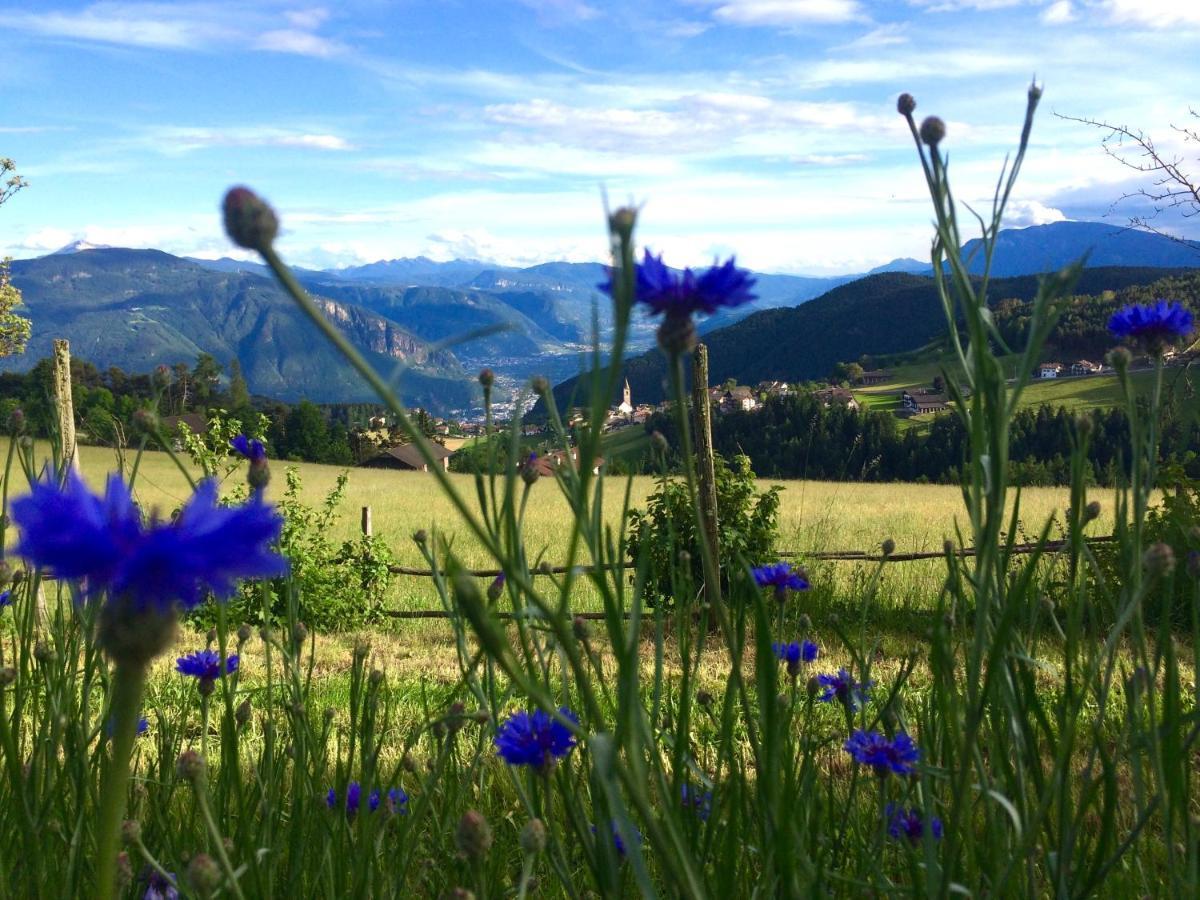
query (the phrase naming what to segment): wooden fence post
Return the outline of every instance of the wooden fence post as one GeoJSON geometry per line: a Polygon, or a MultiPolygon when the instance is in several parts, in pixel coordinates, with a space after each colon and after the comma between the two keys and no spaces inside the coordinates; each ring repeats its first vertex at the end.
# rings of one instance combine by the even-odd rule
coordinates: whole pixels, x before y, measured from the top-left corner
{"type": "Polygon", "coordinates": [[[372,512],[371,506],[363,506],[361,509],[361,531],[363,535],[369,537],[373,535],[372,512]]]}
{"type": "MultiPolygon", "coordinates": [[[[708,547],[716,569],[720,569],[717,504],[711,422],[711,409],[708,391],[708,368],[707,347],[702,343],[698,343],[693,351],[692,364],[692,393],[693,413],[692,417],[695,440],[700,512],[704,531],[703,537],[708,547]]],[[[720,589],[719,584],[713,587],[714,593],[719,597],[720,589]]]]}
{"type": "Polygon", "coordinates": [[[54,357],[54,388],[58,419],[63,465],[77,467],[75,420],[72,391],[69,340],[59,338],[53,341],[54,357]]]}

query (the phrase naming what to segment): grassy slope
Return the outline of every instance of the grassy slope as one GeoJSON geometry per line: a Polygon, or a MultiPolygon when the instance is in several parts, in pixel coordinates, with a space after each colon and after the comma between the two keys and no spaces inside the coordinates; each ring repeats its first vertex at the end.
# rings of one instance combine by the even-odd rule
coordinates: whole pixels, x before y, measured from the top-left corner
{"type": "MultiPolygon", "coordinates": [[[[1079,411],[1117,406],[1123,404],[1115,374],[1078,377],[1062,377],[1055,379],[1034,379],[1022,392],[1020,408],[1035,407],[1045,404],[1079,411]]],[[[892,380],[883,384],[854,389],[855,396],[864,407],[877,411],[894,411],[900,408],[899,395],[904,389],[927,388],[951,358],[944,356],[902,366],[888,367],[893,374],[892,380]]],[[[1183,367],[1173,367],[1166,370],[1163,383],[1166,388],[1174,387],[1176,395],[1194,414],[1200,410],[1200,397],[1192,388],[1195,376],[1190,370],[1183,367]]],[[[1132,373],[1132,380],[1138,394],[1148,394],[1153,384],[1152,372],[1145,370],[1132,373]]],[[[900,420],[901,428],[926,426],[935,414],[926,415],[900,420]]],[[[1016,357],[1009,357],[1008,364],[1015,365],[1016,357]]]]}

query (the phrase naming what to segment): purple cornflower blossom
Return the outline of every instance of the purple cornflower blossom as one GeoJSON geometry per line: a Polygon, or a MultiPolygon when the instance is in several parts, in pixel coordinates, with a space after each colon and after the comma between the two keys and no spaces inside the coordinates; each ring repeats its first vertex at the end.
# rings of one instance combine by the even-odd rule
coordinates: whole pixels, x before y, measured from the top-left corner
{"type": "Polygon", "coordinates": [[[368,808],[370,812],[376,812],[382,801],[386,800],[385,811],[390,814],[407,814],[408,795],[402,789],[394,788],[388,790],[385,798],[379,789],[373,790],[368,799],[368,808]]]}
{"type": "Polygon", "coordinates": [[[147,887],[142,900],[178,900],[179,894],[176,885],[176,876],[172,873],[164,874],[147,865],[141,873],[141,879],[147,887]]]}
{"type": "Polygon", "coordinates": [[[870,681],[859,683],[855,682],[853,677],[842,667],[836,674],[818,674],[817,679],[818,684],[826,689],[817,699],[820,702],[840,702],[849,712],[855,712],[858,708],[858,704],[867,700],[869,688],[874,684],[870,681]]]}
{"type": "MultiPolygon", "coordinates": [[[[353,781],[348,784],[346,789],[344,806],[347,817],[353,817],[358,811],[361,800],[361,786],[359,782],[353,781]]],[[[338,795],[336,789],[331,787],[326,794],[326,803],[328,808],[332,810],[338,807],[338,795]]]]}
{"type": "Polygon", "coordinates": [[[885,809],[888,836],[895,840],[906,838],[913,844],[919,843],[927,832],[934,840],[941,839],[943,832],[942,821],[936,816],[932,816],[926,829],[921,810],[917,807],[907,808],[890,802],[885,809]]]}
{"type": "Polygon", "coordinates": [[[909,775],[920,758],[920,750],[906,733],[900,731],[893,740],[889,740],[880,733],[872,731],[855,730],[851,736],[844,744],[844,749],[860,764],[871,766],[877,776],[885,777],[890,773],[901,775],[909,775]]]}
{"type": "MultiPolygon", "coordinates": [[[[148,730],[149,726],[149,720],[145,717],[139,717],[136,728],[136,735],[140,736],[145,734],[148,730]]],[[[105,725],[105,734],[107,739],[111,739],[115,728],[115,716],[110,716],[105,725]]]]}
{"type": "Polygon", "coordinates": [[[1177,338],[1187,336],[1193,330],[1193,314],[1178,302],[1159,299],[1152,304],[1129,304],[1113,314],[1109,322],[1109,329],[1112,335],[1118,338],[1128,338],[1155,348],[1159,348],[1177,338]]]}
{"type": "MultiPolygon", "coordinates": [[[[750,290],[756,279],[746,270],[736,268],[733,256],[723,264],[715,264],[700,274],[687,267],[680,273],[673,272],[662,262],[662,255],[656,258],[646,249],[642,263],[636,265],[636,301],[645,305],[655,314],[690,316],[700,312],[710,314],[722,307],[737,307],[756,298],[750,290]]],[[[612,276],[598,287],[607,293],[612,294],[612,276]]]]}
{"type": "MultiPolygon", "coordinates": [[[[531,713],[521,710],[512,715],[498,728],[494,741],[499,756],[510,765],[525,765],[539,769],[549,766],[554,760],[566,756],[575,745],[577,741],[568,728],[543,710],[537,709],[531,713]]],[[[566,706],[559,709],[562,716],[578,725],[578,718],[566,706]]]]}
{"type": "Polygon", "coordinates": [[[713,801],[713,794],[711,790],[701,790],[686,783],[681,785],[681,798],[683,807],[693,809],[700,821],[706,821],[711,814],[713,801]]]}
{"type": "Polygon", "coordinates": [[[486,595],[489,601],[496,602],[503,593],[505,587],[506,577],[502,571],[489,585],[487,589],[486,595]]]}
{"type": "Polygon", "coordinates": [[[51,568],[59,578],[86,580],[89,595],[107,589],[111,597],[127,597],[138,609],[152,605],[166,613],[177,602],[189,610],[211,593],[222,599],[231,596],[239,579],[279,576],[287,572],[287,561],[271,548],[281,532],[282,517],[255,492],[244,504],[219,507],[215,481],[203,480],[175,520],[169,523],[153,521],[145,525],[120,474],[110,474],[103,497],[93,494],[72,469],[61,486],[54,477],[37,481],[29,494],[12,502],[12,517],[22,532],[16,551],[37,566],[51,568]]]}
{"type": "MultiPolygon", "coordinates": [[[[628,849],[622,837],[616,822],[610,823],[613,846],[619,857],[624,858],[628,849]]],[[[633,829],[633,836],[636,842],[639,846],[643,841],[643,837],[640,831],[635,827],[631,826],[633,829]]],[[[591,828],[592,835],[598,835],[597,827],[593,824],[591,828]]]]}
{"type": "Polygon", "coordinates": [[[810,663],[816,660],[819,654],[819,649],[818,645],[808,640],[787,643],[777,642],[772,644],[772,650],[778,659],[785,663],[788,674],[795,678],[800,672],[802,665],[810,663]]]}
{"type": "Polygon", "coordinates": [[[760,587],[771,587],[774,591],[775,599],[782,602],[786,599],[788,591],[803,591],[808,589],[810,585],[803,573],[793,569],[788,563],[782,562],[760,566],[752,568],[751,573],[756,584],[760,587]]]}
{"type": "Polygon", "coordinates": [[[230,441],[230,447],[251,462],[261,462],[267,459],[266,451],[262,442],[256,439],[252,439],[244,434],[239,434],[230,441]]]}
{"type": "MultiPolygon", "coordinates": [[[[218,651],[206,649],[197,651],[177,659],[177,671],[186,676],[194,677],[202,681],[215,681],[221,674],[220,656],[218,651]]],[[[231,674],[237,670],[239,665],[239,656],[234,654],[227,657],[225,663],[225,674],[231,674]]]]}

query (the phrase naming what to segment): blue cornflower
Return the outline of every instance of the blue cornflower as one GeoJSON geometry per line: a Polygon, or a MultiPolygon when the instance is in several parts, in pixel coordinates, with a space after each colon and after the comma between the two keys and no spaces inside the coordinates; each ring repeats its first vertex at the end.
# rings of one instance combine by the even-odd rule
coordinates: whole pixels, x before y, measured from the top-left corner
{"type": "Polygon", "coordinates": [[[817,683],[826,690],[816,699],[821,702],[831,702],[835,700],[839,702],[851,712],[856,711],[860,702],[865,702],[868,696],[868,690],[874,683],[870,681],[859,683],[855,682],[852,676],[843,667],[835,675],[821,674],[817,676],[817,683]]]}
{"type": "Polygon", "coordinates": [[[683,808],[690,808],[694,810],[698,818],[702,821],[706,821],[711,814],[713,801],[713,794],[711,790],[702,791],[685,783],[681,785],[681,796],[683,808]]]}
{"type": "Polygon", "coordinates": [[[261,462],[267,459],[265,447],[261,441],[249,438],[244,434],[239,434],[230,441],[230,447],[251,462],[261,462]]]}
{"type": "MultiPolygon", "coordinates": [[[[511,765],[525,765],[537,768],[542,768],[567,755],[576,744],[576,740],[568,728],[543,710],[538,709],[532,712],[519,711],[510,716],[498,729],[494,742],[499,756],[511,765]]],[[[559,709],[562,716],[578,725],[578,718],[566,706],[559,709]]]]}
{"type": "Polygon", "coordinates": [[[810,585],[803,573],[794,569],[786,561],[752,568],[751,573],[756,584],[761,587],[769,587],[773,588],[776,599],[781,602],[785,601],[788,591],[800,591],[807,590],[810,585]]]}
{"type": "Polygon", "coordinates": [[[11,595],[11,590],[6,590],[0,593],[0,608],[11,606],[12,602],[11,595]]]}
{"type": "Polygon", "coordinates": [[[781,643],[777,642],[772,644],[772,650],[779,659],[790,664],[810,663],[816,660],[819,654],[819,646],[810,641],[804,640],[800,642],[781,643]]]}
{"type": "MultiPolygon", "coordinates": [[[[145,734],[148,730],[149,726],[149,720],[145,717],[140,717],[137,722],[136,735],[140,736],[145,734]]],[[[115,727],[115,716],[110,716],[105,725],[105,734],[108,739],[112,738],[115,727]]]]}
{"type": "Polygon", "coordinates": [[[906,838],[913,843],[919,843],[927,831],[936,840],[941,838],[943,834],[942,821],[936,816],[931,816],[928,829],[925,826],[922,811],[916,807],[906,809],[894,803],[888,803],[885,812],[888,835],[895,840],[906,838]]]}
{"type": "Polygon", "coordinates": [[[844,744],[844,749],[859,763],[871,766],[877,775],[884,777],[893,772],[899,775],[906,775],[911,773],[915,764],[920,758],[920,750],[906,733],[898,733],[892,741],[877,732],[856,730],[844,744]]]}
{"type": "Polygon", "coordinates": [[[382,801],[386,798],[385,811],[390,814],[407,814],[408,795],[402,789],[394,788],[388,791],[385,798],[379,789],[373,790],[368,799],[368,805],[369,811],[374,812],[378,809],[382,801]]]}
{"type": "MultiPolygon", "coordinates": [[[[215,681],[220,675],[220,656],[217,651],[207,649],[198,651],[177,659],[177,671],[184,675],[194,677],[202,681],[215,681]]],[[[225,670],[226,674],[231,674],[238,670],[239,660],[238,655],[234,654],[226,658],[225,670]]]]}
{"type": "Polygon", "coordinates": [[[141,900],[178,900],[179,895],[176,885],[176,876],[172,873],[164,874],[151,867],[147,866],[142,870],[141,877],[147,888],[141,900]]]}
{"type": "MultiPolygon", "coordinates": [[[[610,826],[614,850],[615,849],[619,857],[624,858],[627,852],[627,848],[616,823],[612,822],[610,826]]],[[[638,846],[642,843],[643,837],[639,829],[633,826],[633,836],[638,846]]],[[[599,834],[594,823],[591,827],[591,831],[593,835],[599,834]]]]}
{"type": "Polygon", "coordinates": [[[12,502],[12,516],[22,531],[17,551],[37,566],[52,568],[59,578],[86,579],[89,594],[107,588],[111,597],[128,597],[140,608],[152,603],[166,612],[176,601],[190,610],[210,592],[220,598],[231,596],[239,579],[279,576],[287,572],[287,561],[270,548],[281,532],[282,517],[256,493],[239,506],[218,506],[216,483],[210,479],[201,483],[173,523],[144,523],[120,474],[110,475],[103,498],[93,494],[73,470],[60,486],[54,478],[35,483],[30,494],[12,502]]]}
{"type": "Polygon", "coordinates": [[[1130,304],[1113,314],[1109,322],[1109,330],[1115,337],[1132,339],[1148,345],[1159,346],[1190,333],[1193,328],[1193,314],[1178,302],[1160,299],[1152,304],[1130,304]]]}
{"type": "MultiPolygon", "coordinates": [[[[750,289],[755,283],[754,277],[746,270],[737,268],[733,257],[723,264],[715,264],[699,275],[688,267],[680,273],[673,272],[663,263],[661,255],[656,258],[646,249],[642,263],[636,265],[636,301],[645,305],[655,314],[687,316],[700,312],[710,314],[722,307],[737,307],[756,298],[750,289]]],[[[611,294],[612,285],[611,279],[600,285],[600,289],[611,294]]]]}
{"type": "Polygon", "coordinates": [[[816,660],[819,654],[819,646],[810,641],[804,639],[803,641],[786,643],[776,642],[772,644],[772,649],[777,658],[786,664],[787,672],[794,677],[799,674],[802,664],[807,664],[816,660]]]}
{"type": "MultiPolygon", "coordinates": [[[[361,786],[359,782],[353,781],[347,785],[344,806],[347,817],[353,817],[359,809],[361,798],[361,786]]],[[[335,788],[330,788],[327,793],[326,798],[327,807],[332,810],[338,807],[338,796],[335,788]]],[[[376,807],[371,807],[372,811],[376,807]]]]}

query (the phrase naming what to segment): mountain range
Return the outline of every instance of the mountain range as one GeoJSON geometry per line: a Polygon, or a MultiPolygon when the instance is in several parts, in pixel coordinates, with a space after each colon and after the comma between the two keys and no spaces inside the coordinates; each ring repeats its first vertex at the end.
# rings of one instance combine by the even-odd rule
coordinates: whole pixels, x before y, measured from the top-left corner
{"type": "MultiPolygon", "coordinates": [[[[33,324],[33,338],[25,355],[0,360],[0,369],[26,369],[49,354],[53,337],[68,337],[75,355],[99,366],[146,372],[159,363],[191,362],[206,351],[225,364],[238,358],[252,392],[281,399],[344,402],[372,399],[364,385],[300,313],[263,266],[233,259],[205,260],[182,258],[154,250],[103,248],[77,243],[49,256],[13,262],[12,275],[33,324]]],[[[560,393],[569,393],[598,327],[602,346],[611,326],[610,306],[596,287],[606,276],[600,264],[553,262],[520,269],[474,260],[436,261],[418,256],[335,270],[297,270],[296,275],[341,330],[386,376],[396,375],[403,402],[441,411],[466,408],[477,391],[473,377],[484,365],[495,370],[501,388],[517,388],[535,373],[563,382],[560,393]]],[[[758,273],[755,303],[700,322],[713,362],[713,379],[797,379],[823,376],[835,361],[911,349],[932,338],[940,325],[940,309],[930,307],[930,265],[903,258],[861,276],[812,277],[758,273]]],[[[1099,290],[1150,278],[1111,267],[1200,267],[1200,246],[1097,223],[1065,222],[1001,232],[991,272],[998,278],[1025,276],[1059,267],[1085,254],[1095,271],[1084,275],[1099,290]]],[[[659,356],[654,350],[628,363],[635,394],[646,401],[662,394],[659,356]]],[[[652,348],[655,322],[641,315],[632,328],[631,352],[652,348]]],[[[1033,290],[1035,278],[1003,287],[1004,296],[1023,296],[1033,290]]]]}

